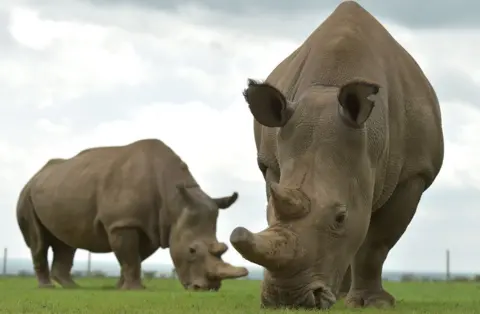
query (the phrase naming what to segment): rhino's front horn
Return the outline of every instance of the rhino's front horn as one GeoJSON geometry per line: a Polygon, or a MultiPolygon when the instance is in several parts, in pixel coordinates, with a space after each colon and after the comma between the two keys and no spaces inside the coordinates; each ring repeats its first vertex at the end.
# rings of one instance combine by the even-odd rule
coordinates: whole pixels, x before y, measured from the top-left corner
{"type": "Polygon", "coordinates": [[[255,234],[242,227],[238,227],[231,232],[230,241],[234,248],[246,259],[251,262],[259,265],[271,270],[277,269],[295,258],[296,252],[296,244],[292,235],[285,230],[281,230],[270,228],[255,234]]]}
{"type": "Polygon", "coordinates": [[[237,267],[227,263],[223,262],[222,262],[218,264],[217,264],[214,271],[214,277],[218,278],[222,280],[227,279],[232,279],[246,276],[249,274],[248,270],[244,267],[237,267]]]}

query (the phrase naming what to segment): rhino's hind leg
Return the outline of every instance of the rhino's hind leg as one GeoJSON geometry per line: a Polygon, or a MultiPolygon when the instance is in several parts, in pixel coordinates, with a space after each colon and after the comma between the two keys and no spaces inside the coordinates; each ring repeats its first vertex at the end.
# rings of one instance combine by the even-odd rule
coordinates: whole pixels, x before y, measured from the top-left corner
{"type": "Polygon", "coordinates": [[[118,284],[122,284],[121,289],[133,290],[136,289],[145,289],[141,282],[141,266],[139,233],[137,229],[133,228],[116,228],[109,233],[109,241],[112,249],[121,267],[121,276],[118,284]]]}
{"type": "Polygon", "coordinates": [[[66,244],[55,238],[52,241],[53,259],[51,273],[51,277],[64,288],[75,288],[79,286],[72,280],[71,271],[73,264],[76,249],[71,247],[66,244]]]}
{"type": "Polygon", "coordinates": [[[51,281],[50,276],[48,258],[48,250],[50,246],[47,240],[47,231],[41,223],[35,213],[31,200],[25,195],[26,191],[22,190],[17,207],[17,221],[21,232],[25,242],[30,249],[34,271],[40,288],[55,288],[51,281]]]}
{"type": "MultiPolygon", "coordinates": [[[[37,219],[33,212],[28,212],[24,215],[30,215],[29,217],[19,216],[19,225],[24,238],[31,252],[33,266],[38,283],[39,288],[53,288],[55,287],[51,281],[50,276],[48,258],[48,250],[50,246],[47,240],[48,235],[46,230],[37,219]]],[[[20,213],[22,214],[26,211],[20,213]]]]}
{"type": "Polygon", "coordinates": [[[395,304],[395,298],[384,289],[382,283],[382,267],[389,251],[397,242],[403,234],[410,223],[415,213],[422,194],[426,185],[424,179],[419,176],[406,181],[398,186],[386,204],[372,215],[369,230],[365,240],[358,252],[352,264],[352,286],[347,296],[346,301],[347,306],[352,307],[393,307],[395,304]]]}
{"type": "Polygon", "coordinates": [[[51,281],[50,276],[48,258],[48,251],[49,247],[48,244],[43,241],[39,241],[36,245],[32,245],[31,250],[32,258],[34,269],[37,279],[39,288],[53,288],[55,287],[51,281]]]}

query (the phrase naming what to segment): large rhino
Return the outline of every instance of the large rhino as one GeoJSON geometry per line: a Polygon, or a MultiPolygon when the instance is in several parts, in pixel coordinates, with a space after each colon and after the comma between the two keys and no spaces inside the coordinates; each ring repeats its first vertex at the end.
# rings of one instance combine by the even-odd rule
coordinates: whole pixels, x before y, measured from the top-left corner
{"type": "Polygon", "coordinates": [[[108,147],[98,147],[86,150],[69,159],[52,159],[30,179],[20,193],[17,205],[17,220],[25,241],[31,251],[35,271],[40,287],[52,287],[47,257],[49,246],[53,251],[53,259],[51,277],[65,288],[77,286],[70,274],[75,252],[79,248],[98,253],[114,252],[121,267],[121,275],[116,287],[124,289],[144,289],[141,280],[141,263],[159,248],[170,248],[170,253],[180,281],[186,289],[201,290],[218,290],[223,279],[246,276],[248,272],[244,267],[235,267],[222,261],[221,256],[227,249],[227,245],[216,240],[216,226],[219,209],[227,209],[239,198],[236,192],[225,198],[211,198],[199,186],[186,165],[169,147],[159,140],[145,139],[124,146],[108,147]]]}
{"type": "Polygon", "coordinates": [[[381,278],[382,267],[388,253],[403,234],[413,217],[423,193],[433,183],[443,164],[444,143],[440,109],[436,93],[421,69],[412,57],[371,14],[354,1],[343,1],[323,23],[290,55],[276,67],[264,82],[249,80],[244,96],[254,118],[254,131],[258,157],[258,165],[266,181],[268,202],[267,211],[268,228],[256,234],[240,226],[231,233],[230,242],[244,258],[265,268],[261,297],[262,306],[279,307],[330,308],[335,302],[346,269],[351,265],[352,283],[346,298],[347,306],[394,306],[395,298],[383,289],[381,278]]]}

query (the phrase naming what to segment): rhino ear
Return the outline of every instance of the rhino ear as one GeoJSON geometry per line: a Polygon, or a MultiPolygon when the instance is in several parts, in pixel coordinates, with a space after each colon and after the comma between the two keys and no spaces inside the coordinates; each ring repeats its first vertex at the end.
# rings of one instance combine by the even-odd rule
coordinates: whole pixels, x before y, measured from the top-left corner
{"type": "Polygon", "coordinates": [[[339,91],[338,98],[340,104],[339,108],[339,112],[342,118],[349,124],[355,127],[361,127],[369,117],[374,107],[374,100],[370,98],[378,93],[379,87],[377,84],[360,81],[352,81],[342,86],[339,91]]]}
{"type": "Polygon", "coordinates": [[[262,83],[255,81],[252,79],[248,79],[248,87],[243,91],[243,95],[246,101],[249,105],[250,110],[255,119],[261,124],[267,127],[281,127],[285,125],[293,114],[294,110],[291,104],[287,100],[283,93],[273,86],[267,83],[262,83]]]}

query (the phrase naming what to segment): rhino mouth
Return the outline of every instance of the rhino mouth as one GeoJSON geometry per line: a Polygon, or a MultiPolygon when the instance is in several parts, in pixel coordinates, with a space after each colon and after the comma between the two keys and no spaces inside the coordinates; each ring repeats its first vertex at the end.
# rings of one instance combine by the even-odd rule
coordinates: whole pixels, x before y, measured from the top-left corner
{"type": "Polygon", "coordinates": [[[315,308],[320,309],[330,309],[336,302],[336,298],[334,294],[332,293],[330,289],[322,287],[321,287],[314,290],[312,290],[313,297],[315,302],[315,308]]]}
{"type": "Polygon", "coordinates": [[[337,299],[330,289],[320,282],[316,284],[312,284],[307,290],[299,289],[284,289],[277,286],[269,286],[266,291],[262,293],[261,304],[263,308],[277,309],[281,308],[300,309],[311,309],[328,310],[336,303],[337,299]]]}
{"type": "Polygon", "coordinates": [[[242,227],[235,228],[230,237],[230,241],[235,249],[246,259],[265,268],[265,274],[269,274],[263,285],[265,292],[262,296],[262,307],[284,307],[316,309],[330,309],[336,302],[336,298],[328,284],[326,278],[315,277],[309,270],[308,265],[301,271],[294,274],[291,270],[294,269],[298,270],[305,251],[300,245],[296,234],[289,229],[279,225],[275,225],[257,233],[253,233],[242,227]],[[297,286],[299,282],[305,283],[301,289],[297,286]],[[288,274],[283,270],[291,268],[288,274]]]}
{"type": "Polygon", "coordinates": [[[220,288],[220,285],[213,285],[206,287],[201,287],[195,284],[188,284],[188,283],[183,285],[185,289],[189,291],[202,292],[218,292],[220,288]]]}

